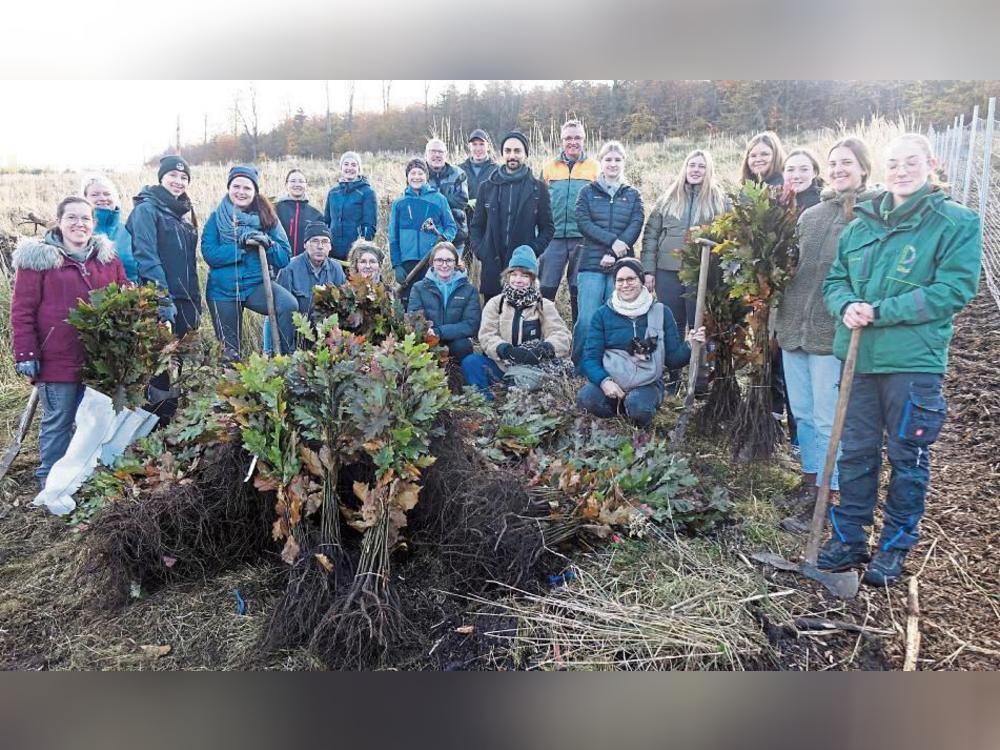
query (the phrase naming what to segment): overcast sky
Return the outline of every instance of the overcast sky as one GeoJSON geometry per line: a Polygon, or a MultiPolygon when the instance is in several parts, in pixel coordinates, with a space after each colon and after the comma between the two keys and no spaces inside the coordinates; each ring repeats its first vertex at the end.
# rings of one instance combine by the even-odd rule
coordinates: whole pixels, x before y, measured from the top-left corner
{"type": "MultiPolygon", "coordinates": [[[[0,102],[18,102],[20,106],[7,109],[0,118],[0,166],[84,169],[135,168],[173,142],[179,115],[182,142],[201,141],[207,114],[209,135],[231,129],[232,104],[237,93],[245,104],[250,81],[32,81],[0,81],[0,102]]],[[[265,130],[301,106],[309,115],[326,111],[326,81],[254,81],[262,126],[265,130]]],[[[393,80],[390,99],[394,107],[423,101],[424,81],[393,80]]],[[[355,110],[380,110],[382,106],[380,81],[356,81],[355,110]]],[[[349,81],[329,81],[331,109],[346,112],[349,81]]],[[[430,96],[432,102],[453,81],[432,81],[430,96]]],[[[552,81],[515,81],[527,88],[552,81]]],[[[460,91],[465,91],[471,81],[454,81],[460,91]]],[[[484,81],[472,81],[481,87],[484,81]]]]}

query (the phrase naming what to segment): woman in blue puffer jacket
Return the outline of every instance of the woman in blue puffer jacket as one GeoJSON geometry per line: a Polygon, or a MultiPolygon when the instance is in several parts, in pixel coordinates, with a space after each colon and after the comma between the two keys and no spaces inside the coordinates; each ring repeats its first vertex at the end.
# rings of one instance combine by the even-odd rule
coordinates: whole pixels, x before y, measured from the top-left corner
{"type": "MultiPolygon", "coordinates": [[[[239,360],[242,331],[242,311],[245,307],[266,316],[268,312],[261,263],[256,245],[265,246],[268,265],[275,272],[290,262],[289,242],[272,205],[259,191],[257,170],[253,166],[237,165],[230,170],[227,183],[228,192],[206,223],[201,245],[203,256],[210,268],[206,289],[206,295],[217,338],[223,345],[225,358],[230,361],[239,360]]],[[[272,284],[282,354],[291,353],[295,347],[295,333],[291,315],[298,309],[295,297],[280,285],[272,284]]]]}
{"type": "Polygon", "coordinates": [[[329,191],[326,201],[324,220],[330,228],[333,238],[333,254],[337,259],[346,260],[352,244],[359,238],[370,241],[374,238],[377,227],[377,197],[367,178],[361,175],[362,166],[360,157],[356,152],[347,151],[340,158],[341,177],[338,184],[329,191]]]}
{"type": "Polygon", "coordinates": [[[91,174],[85,176],[81,182],[81,194],[95,207],[96,225],[93,234],[106,236],[112,242],[129,280],[136,284],[139,280],[138,267],[132,251],[132,238],[125,225],[122,215],[118,190],[110,179],[100,174],[91,174]]]}

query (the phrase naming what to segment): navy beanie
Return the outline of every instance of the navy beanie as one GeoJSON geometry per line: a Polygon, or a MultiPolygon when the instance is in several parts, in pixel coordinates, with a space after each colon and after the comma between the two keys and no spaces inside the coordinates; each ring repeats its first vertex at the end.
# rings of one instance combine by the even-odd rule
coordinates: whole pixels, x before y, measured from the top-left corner
{"type": "Polygon", "coordinates": [[[242,176],[250,180],[254,184],[255,191],[259,193],[259,178],[257,170],[253,165],[235,165],[230,169],[227,180],[227,189],[235,178],[242,176]]]}
{"type": "Polygon", "coordinates": [[[633,256],[626,255],[618,260],[611,269],[612,280],[616,277],[619,270],[624,267],[630,268],[638,277],[641,284],[643,282],[645,273],[642,263],[638,259],[633,256]]]}
{"type": "Polygon", "coordinates": [[[315,237],[322,236],[332,240],[332,234],[330,229],[324,222],[318,221],[312,221],[307,223],[304,230],[304,241],[306,242],[315,237]]]}
{"type": "Polygon", "coordinates": [[[189,164],[181,157],[177,155],[168,155],[161,158],[157,174],[157,182],[161,181],[164,176],[171,171],[178,171],[184,173],[188,176],[189,182],[191,179],[191,173],[189,164]]]}

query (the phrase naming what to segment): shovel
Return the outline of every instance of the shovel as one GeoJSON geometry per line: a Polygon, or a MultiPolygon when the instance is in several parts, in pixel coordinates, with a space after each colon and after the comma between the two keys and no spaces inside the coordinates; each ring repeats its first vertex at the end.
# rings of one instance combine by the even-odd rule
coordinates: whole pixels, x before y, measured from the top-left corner
{"type": "Polygon", "coordinates": [[[852,332],[849,347],[842,374],[838,399],[823,474],[823,480],[818,492],[803,561],[799,563],[793,563],[774,553],[754,553],[751,558],[779,569],[799,573],[822,584],[838,598],[853,599],[859,589],[859,577],[857,571],[831,572],[820,570],[816,566],[821,535],[830,493],[830,479],[834,468],[853,380],[862,328],[854,328],[852,332]]]}
{"type": "Polygon", "coordinates": [[[282,355],[280,337],[276,314],[270,271],[265,246],[251,240],[246,245],[257,248],[261,265],[264,285],[273,352],[278,356],[282,355]]]}
{"type": "Polygon", "coordinates": [[[39,399],[39,388],[35,385],[20,419],[14,442],[10,445],[0,460],[0,478],[4,477],[18,454],[36,411],[39,399]]]}
{"type": "MultiPolygon", "coordinates": [[[[695,398],[695,392],[701,361],[702,351],[704,344],[698,341],[692,341],[690,346],[691,352],[689,367],[688,387],[680,416],[676,425],[670,437],[673,444],[679,446],[683,444],[692,406],[695,398]]],[[[718,243],[704,238],[700,238],[694,241],[702,245],[694,324],[694,330],[698,330],[703,325],[711,249],[718,243]]]]}

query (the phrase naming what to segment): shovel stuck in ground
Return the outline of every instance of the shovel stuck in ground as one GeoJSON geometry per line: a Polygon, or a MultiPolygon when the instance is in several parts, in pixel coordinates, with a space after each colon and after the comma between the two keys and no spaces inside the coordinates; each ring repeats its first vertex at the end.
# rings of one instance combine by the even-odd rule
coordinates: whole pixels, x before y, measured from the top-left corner
{"type": "Polygon", "coordinates": [[[862,328],[854,328],[852,333],[840,383],[839,394],[826,457],[822,482],[818,492],[803,561],[796,564],[774,553],[767,552],[755,553],[751,557],[756,560],[782,570],[799,573],[822,584],[834,595],[843,599],[852,599],[857,593],[859,586],[859,577],[857,571],[835,572],[823,571],[816,567],[820,541],[830,493],[830,480],[835,464],[851,390],[862,328]]]}

